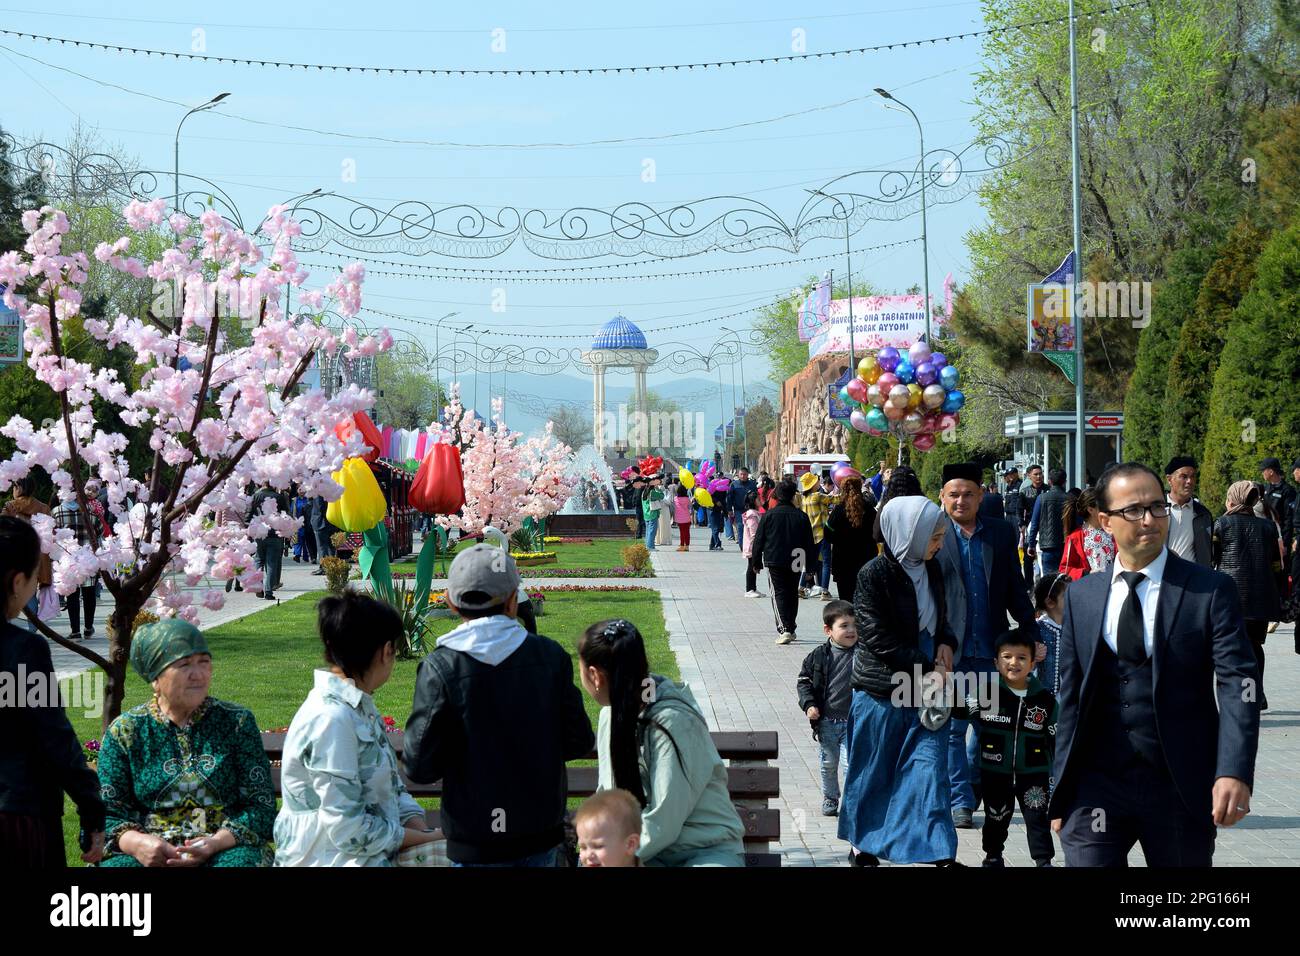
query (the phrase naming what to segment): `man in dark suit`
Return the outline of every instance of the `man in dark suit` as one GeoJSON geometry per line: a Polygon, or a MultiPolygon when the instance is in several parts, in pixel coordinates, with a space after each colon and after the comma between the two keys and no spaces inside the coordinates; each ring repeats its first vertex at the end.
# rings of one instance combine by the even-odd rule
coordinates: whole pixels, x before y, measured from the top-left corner
{"type": "MultiPolygon", "coordinates": [[[[1008,628],[1008,615],[1037,640],[1039,628],[1020,573],[1017,532],[1007,521],[981,514],[981,470],[974,464],[950,464],[943,468],[942,504],[953,528],[945,537],[938,558],[944,577],[947,618],[959,643],[953,672],[966,675],[965,694],[979,693],[970,681],[982,678],[996,683],[994,640],[1008,628]]],[[[977,741],[972,733],[968,741],[968,721],[954,719],[950,722],[949,773],[954,825],[960,828],[973,827],[973,810],[979,806],[977,741]]],[[[1042,659],[1047,647],[1038,643],[1038,659],[1042,659]]]]}
{"type": "Polygon", "coordinates": [[[1129,850],[1139,842],[1149,866],[1210,866],[1217,825],[1232,826],[1249,812],[1259,728],[1258,668],[1243,626],[1236,589],[1229,577],[1173,555],[1166,546],[1170,511],[1158,476],[1143,464],[1123,463],[1104,473],[1097,485],[1102,527],[1114,537],[1118,551],[1110,573],[1089,574],[1067,588],[1060,646],[1061,693],[1051,814],[1069,866],[1126,866],[1129,850]]]}

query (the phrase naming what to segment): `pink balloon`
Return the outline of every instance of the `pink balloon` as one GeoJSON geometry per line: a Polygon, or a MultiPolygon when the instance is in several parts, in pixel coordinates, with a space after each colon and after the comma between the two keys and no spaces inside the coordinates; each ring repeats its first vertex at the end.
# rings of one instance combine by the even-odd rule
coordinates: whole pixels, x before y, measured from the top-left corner
{"type": "Polygon", "coordinates": [[[916,434],[913,439],[913,446],[920,451],[927,451],[932,449],[935,444],[935,439],[933,435],[927,434],[916,434]]]}
{"type": "Polygon", "coordinates": [[[877,438],[885,436],[887,432],[872,428],[868,427],[867,429],[867,433],[874,437],[878,437],[877,438]]]}
{"type": "Polygon", "coordinates": [[[886,372],[881,374],[875,383],[882,393],[887,395],[892,388],[900,383],[898,377],[891,372],[886,372]]]}
{"type": "Polygon", "coordinates": [[[866,417],[861,410],[856,409],[851,412],[849,421],[851,426],[857,431],[867,431],[866,417]]]}
{"type": "Polygon", "coordinates": [[[857,377],[850,379],[846,386],[846,391],[853,400],[862,403],[867,401],[867,396],[868,388],[867,384],[857,377]]]}

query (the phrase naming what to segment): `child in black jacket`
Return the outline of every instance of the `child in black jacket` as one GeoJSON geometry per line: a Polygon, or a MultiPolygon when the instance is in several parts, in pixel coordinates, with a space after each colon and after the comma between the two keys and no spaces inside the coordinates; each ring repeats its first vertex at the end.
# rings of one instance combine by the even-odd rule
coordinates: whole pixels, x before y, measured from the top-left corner
{"type": "Polygon", "coordinates": [[[1058,708],[1055,697],[1033,676],[1035,639],[1019,627],[997,637],[994,651],[999,680],[991,699],[983,701],[968,687],[965,705],[954,708],[952,717],[975,721],[979,740],[981,777],[986,818],[982,833],[985,867],[1004,867],[1002,855],[1014,806],[1018,800],[1025,821],[1031,855],[1038,867],[1050,866],[1054,853],[1048,810],[1058,708]]]}
{"type": "Polygon", "coordinates": [[[823,797],[822,815],[837,816],[840,800],[839,766],[848,766],[846,741],[851,697],[852,660],[857,638],[853,606],[846,601],[836,600],[826,604],[823,611],[824,630],[828,639],[805,657],[797,683],[800,707],[808,717],[812,726],[814,739],[819,742],[823,797]]]}

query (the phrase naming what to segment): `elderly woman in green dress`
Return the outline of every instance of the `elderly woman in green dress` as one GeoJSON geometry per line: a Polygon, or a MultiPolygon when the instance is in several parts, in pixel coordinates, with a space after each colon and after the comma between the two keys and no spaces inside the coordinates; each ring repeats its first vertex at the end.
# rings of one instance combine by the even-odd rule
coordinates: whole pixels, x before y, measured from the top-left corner
{"type": "Polygon", "coordinates": [[[111,725],[102,742],[98,764],[102,798],[107,809],[105,866],[269,866],[274,856],[270,844],[276,809],[269,762],[252,711],[208,696],[213,661],[203,636],[195,626],[176,618],[140,627],[134,637],[129,658],[133,667],[154,689],[153,699],[122,714],[111,725]]]}

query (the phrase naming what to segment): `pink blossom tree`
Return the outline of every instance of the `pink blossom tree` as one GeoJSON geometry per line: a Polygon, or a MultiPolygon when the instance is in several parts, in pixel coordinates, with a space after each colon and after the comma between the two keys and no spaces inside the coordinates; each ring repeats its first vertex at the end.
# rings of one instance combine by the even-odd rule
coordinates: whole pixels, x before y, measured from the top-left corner
{"type": "Polygon", "coordinates": [[[466,500],[461,515],[441,516],[436,520],[445,528],[455,528],[467,535],[477,534],[489,524],[506,534],[521,527],[527,517],[541,522],[562,506],[571,493],[572,483],[565,473],[573,452],[553,435],[553,425],[548,422],[544,436],[526,440],[521,433],[510,430],[504,422],[501,399],[492,399],[493,419],[488,424],[461,404],[459,383],[452,383],[443,425],[435,429],[438,440],[450,442],[460,450],[466,500]]]}
{"type": "Polygon", "coordinates": [[[38,516],[33,522],[54,565],[55,590],[64,595],[98,577],[114,597],[107,659],[38,623],[45,635],[101,666],[107,675],[105,728],[121,710],[134,621],[141,610],[198,621],[200,607],[218,611],[225,601],[224,589],[195,590],[206,577],[222,582],[238,577],[248,589],[261,588],[261,572],[254,567],[254,542],[269,533],[291,536],[302,520],[269,507],[244,525],[249,488],[266,483],[283,491],[296,481],[306,494],[335,499],[343,492],[329,474],[363,447],[359,434],[343,444],[332,432],[335,425],[373,404],[373,394],[352,387],[331,397],[297,388],[316,352],[374,355],[392,345],[387,332],[361,340],[354,329],[337,336],[311,315],[285,316],[280,307],[287,287],[300,288],[299,304],[318,313],[327,297],[344,318],[359,310],[364,266],[350,264],[321,291],[300,290],[309,274],[297,264],[290,243],[301,227],[279,206],[272,207],[257,233],[247,235],[210,209],[196,223],[178,212],[164,221],[164,202],[131,202],[123,211],[132,233],[94,250],[95,259],[128,275],[153,280],[155,290],[172,289],[142,316],[81,320],[85,331],[112,349],[130,349],[140,370],[138,387],[67,355],[63,325],[78,315],[90,264],[85,253],[64,254],[62,244],[70,223],[61,211],[48,207],[23,214],[26,246],[0,255],[4,303],[23,316],[28,366],[59,397],[60,419],[43,428],[15,414],[0,429],[18,448],[9,460],[0,462],[0,492],[38,466],[49,472],[61,500],[76,497],[89,540],[79,545],[72,530],[55,530],[50,518],[38,516]],[[97,422],[91,402],[108,403],[125,424],[145,435],[154,453],[147,483],[129,473],[126,434],[105,431],[97,422]],[[97,477],[107,491],[107,535],[90,517],[84,486],[97,477]],[[250,344],[234,347],[222,323],[223,315],[235,315],[249,330],[250,344]],[[170,235],[164,253],[149,262],[136,257],[148,236],[170,235]]]}

